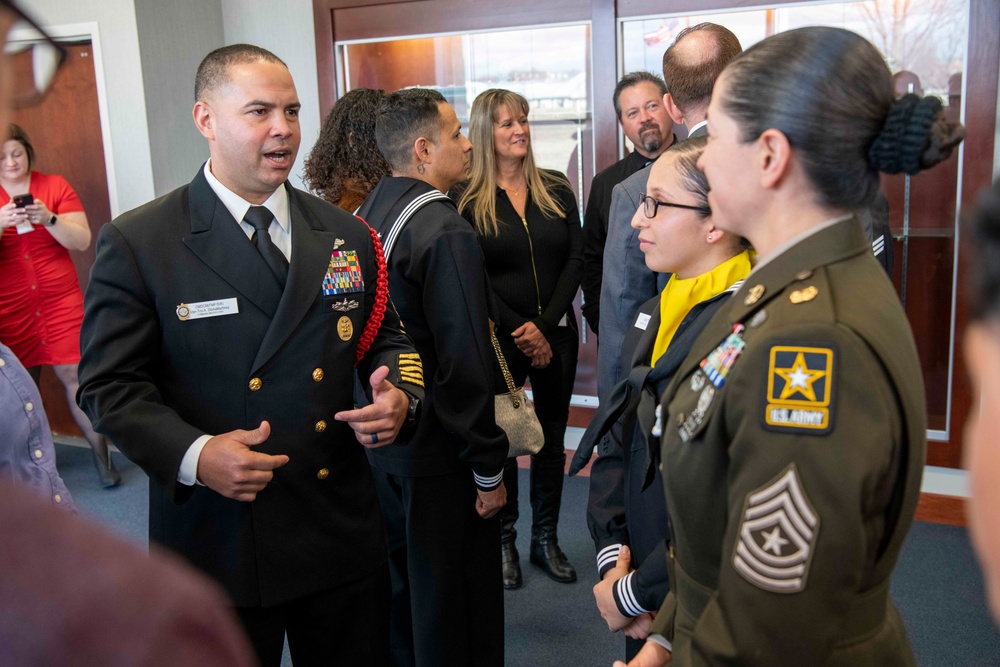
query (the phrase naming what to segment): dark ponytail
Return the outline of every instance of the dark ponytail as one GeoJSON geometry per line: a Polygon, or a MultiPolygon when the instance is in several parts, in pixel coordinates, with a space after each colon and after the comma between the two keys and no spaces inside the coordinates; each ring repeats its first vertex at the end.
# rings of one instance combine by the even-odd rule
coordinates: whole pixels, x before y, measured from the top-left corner
{"type": "Polygon", "coordinates": [[[742,141],[755,141],[767,128],[781,130],[795,150],[819,196],[819,203],[830,208],[860,210],[871,204],[879,193],[879,171],[914,173],[944,160],[965,135],[963,127],[945,121],[939,100],[908,95],[896,102],[893,79],[879,51],[863,37],[844,29],[814,26],[779,33],[754,45],[729,65],[723,76],[726,85],[721,100],[724,110],[740,125],[742,141]]]}

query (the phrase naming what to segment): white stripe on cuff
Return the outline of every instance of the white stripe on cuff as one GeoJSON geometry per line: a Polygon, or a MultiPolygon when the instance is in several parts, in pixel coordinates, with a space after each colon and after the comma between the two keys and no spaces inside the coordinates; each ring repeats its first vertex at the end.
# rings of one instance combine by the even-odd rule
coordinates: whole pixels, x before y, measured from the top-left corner
{"type": "Polygon", "coordinates": [[[635,573],[634,571],[615,582],[619,600],[622,607],[629,616],[634,617],[638,616],[649,611],[641,606],[638,602],[632,590],[632,580],[635,573]]]}
{"type": "Polygon", "coordinates": [[[597,564],[599,573],[608,565],[614,566],[616,564],[622,545],[620,542],[606,547],[597,553],[597,564]]]}
{"type": "Polygon", "coordinates": [[[503,471],[492,477],[482,477],[474,472],[473,474],[476,485],[482,488],[491,489],[499,485],[503,478],[503,471]]]}

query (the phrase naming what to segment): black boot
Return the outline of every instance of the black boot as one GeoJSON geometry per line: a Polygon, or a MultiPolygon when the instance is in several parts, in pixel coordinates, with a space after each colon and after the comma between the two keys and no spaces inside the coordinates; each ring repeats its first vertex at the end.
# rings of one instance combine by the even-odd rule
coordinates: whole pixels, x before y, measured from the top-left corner
{"type": "Polygon", "coordinates": [[[98,474],[100,483],[103,488],[108,488],[116,486],[122,481],[119,473],[116,469],[106,442],[102,439],[100,444],[96,446],[91,442],[91,448],[94,464],[98,474]]]}
{"type": "Polygon", "coordinates": [[[530,561],[541,568],[544,573],[552,579],[561,583],[572,583],[578,579],[575,570],[559,547],[555,530],[551,528],[532,529],[532,537],[530,551],[530,561]]]}
{"type": "Polygon", "coordinates": [[[554,456],[548,455],[544,450],[532,459],[531,486],[531,501],[533,512],[533,521],[530,554],[530,561],[541,568],[549,577],[558,582],[565,583],[575,582],[577,577],[575,570],[559,547],[557,537],[557,528],[561,504],[561,498],[564,476],[565,454],[561,452],[554,456]]]}
{"type": "Polygon", "coordinates": [[[503,524],[501,535],[503,583],[503,589],[512,590],[520,588],[523,582],[519,561],[519,554],[516,547],[516,532],[512,525],[503,524]]]}

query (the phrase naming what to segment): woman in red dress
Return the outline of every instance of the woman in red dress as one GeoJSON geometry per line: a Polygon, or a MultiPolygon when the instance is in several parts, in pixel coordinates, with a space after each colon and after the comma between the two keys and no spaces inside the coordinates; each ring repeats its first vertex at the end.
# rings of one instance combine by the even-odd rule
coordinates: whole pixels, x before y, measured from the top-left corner
{"type": "Polygon", "coordinates": [[[26,133],[13,123],[0,150],[0,304],[0,341],[10,347],[38,383],[41,365],[50,365],[65,389],[72,416],[91,446],[101,483],[105,487],[116,486],[121,481],[111,459],[106,440],[94,431],[89,420],[76,404],[75,395],[78,388],[77,365],[80,359],[79,334],[83,313],[83,299],[69,250],[82,251],[90,245],[91,234],[85,212],[77,195],[62,177],[31,171],[35,152],[26,133]]]}

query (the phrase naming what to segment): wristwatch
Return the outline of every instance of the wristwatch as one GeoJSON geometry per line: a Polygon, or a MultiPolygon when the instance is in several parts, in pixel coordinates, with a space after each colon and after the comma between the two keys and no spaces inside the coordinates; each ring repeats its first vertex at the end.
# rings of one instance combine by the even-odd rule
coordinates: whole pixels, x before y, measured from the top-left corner
{"type": "Polygon", "coordinates": [[[421,411],[421,403],[420,399],[404,391],[409,399],[409,403],[407,412],[407,416],[404,423],[409,426],[412,426],[416,424],[420,417],[421,411]]]}
{"type": "Polygon", "coordinates": [[[54,214],[52,214],[48,221],[44,224],[50,227],[55,225],[57,221],[57,216],[54,214]]]}

